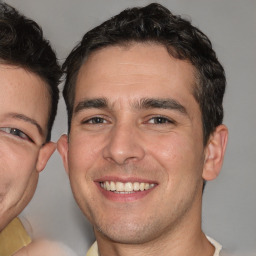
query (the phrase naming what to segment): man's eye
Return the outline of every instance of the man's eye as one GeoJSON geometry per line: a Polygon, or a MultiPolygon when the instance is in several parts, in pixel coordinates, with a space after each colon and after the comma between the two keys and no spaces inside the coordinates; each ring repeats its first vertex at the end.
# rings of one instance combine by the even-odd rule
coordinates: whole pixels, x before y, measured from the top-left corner
{"type": "Polygon", "coordinates": [[[91,118],[83,122],[83,123],[90,124],[101,124],[106,123],[106,120],[104,118],[98,117],[95,117],[91,118]]]}
{"type": "Polygon", "coordinates": [[[20,130],[16,128],[4,127],[0,127],[1,132],[2,131],[18,137],[23,138],[21,139],[32,141],[29,136],[28,136],[20,130]]]}
{"type": "Polygon", "coordinates": [[[173,121],[164,117],[155,117],[151,118],[148,122],[151,124],[164,124],[173,123],[173,121]]]}

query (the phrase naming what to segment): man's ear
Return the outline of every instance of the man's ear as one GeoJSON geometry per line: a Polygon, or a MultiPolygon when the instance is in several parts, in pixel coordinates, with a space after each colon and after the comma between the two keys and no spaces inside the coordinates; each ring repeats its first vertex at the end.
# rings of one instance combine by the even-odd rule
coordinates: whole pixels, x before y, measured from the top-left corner
{"type": "Polygon", "coordinates": [[[59,139],[57,143],[57,149],[62,159],[64,167],[68,175],[69,172],[68,165],[68,136],[65,134],[63,134],[59,139]]]}
{"type": "Polygon", "coordinates": [[[216,127],[215,131],[211,134],[207,145],[205,149],[205,156],[204,167],[202,176],[204,180],[212,180],[216,178],[219,174],[223,163],[225,150],[226,148],[228,136],[228,130],[226,126],[224,125],[220,125],[216,127]]]}
{"type": "Polygon", "coordinates": [[[39,172],[41,172],[45,167],[49,159],[56,149],[56,143],[52,142],[48,142],[42,146],[39,152],[39,153],[36,166],[36,170],[39,172]]]}

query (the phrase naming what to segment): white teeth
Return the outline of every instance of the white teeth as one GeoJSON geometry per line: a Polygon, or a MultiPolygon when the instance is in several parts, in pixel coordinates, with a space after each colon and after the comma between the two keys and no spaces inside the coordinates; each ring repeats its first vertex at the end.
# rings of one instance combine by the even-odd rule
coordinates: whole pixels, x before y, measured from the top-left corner
{"type": "Polygon", "coordinates": [[[106,188],[109,192],[111,188],[110,186],[110,183],[108,182],[106,182],[106,188]]]}
{"type": "Polygon", "coordinates": [[[140,182],[133,182],[135,183],[129,182],[124,183],[122,182],[107,181],[105,182],[101,182],[100,185],[102,188],[108,191],[111,191],[119,193],[132,193],[132,192],[148,190],[154,187],[156,185],[152,183],[152,184],[140,182]]]}
{"type": "Polygon", "coordinates": [[[125,189],[124,187],[125,192],[129,192],[133,191],[133,184],[130,182],[126,183],[125,184],[125,189]]]}
{"type": "Polygon", "coordinates": [[[116,189],[115,183],[112,181],[110,183],[110,189],[111,191],[115,191],[116,189]]]}
{"type": "Polygon", "coordinates": [[[117,182],[116,185],[116,191],[120,192],[123,191],[124,191],[124,183],[120,182],[117,182]]]}
{"type": "Polygon", "coordinates": [[[135,182],[133,185],[134,191],[139,191],[140,190],[140,186],[139,182],[135,182]]]}

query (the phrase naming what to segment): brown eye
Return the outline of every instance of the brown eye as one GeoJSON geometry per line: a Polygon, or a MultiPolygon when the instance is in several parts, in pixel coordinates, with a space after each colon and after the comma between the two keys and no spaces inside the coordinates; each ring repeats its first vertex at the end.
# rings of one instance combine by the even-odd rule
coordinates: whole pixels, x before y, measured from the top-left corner
{"type": "Polygon", "coordinates": [[[20,130],[16,128],[6,127],[1,127],[0,130],[6,133],[8,133],[15,136],[20,137],[22,139],[32,141],[30,137],[20,130]]]}
{"type": "Polygon", "coordinates": [[[101,124],[106,123],[106,120],[104,118],[98,117],[92,117],[94,118],[90,118],[90,119],[83,122],[83,123],[92,124],[101,124]]]}
{"type": "Polygon", "coordinates": [[[173,123],[172,121],[164,117],[154,117],[150,119],[149,122],[149,123],[154,124],[164,124],[173,123]]]}

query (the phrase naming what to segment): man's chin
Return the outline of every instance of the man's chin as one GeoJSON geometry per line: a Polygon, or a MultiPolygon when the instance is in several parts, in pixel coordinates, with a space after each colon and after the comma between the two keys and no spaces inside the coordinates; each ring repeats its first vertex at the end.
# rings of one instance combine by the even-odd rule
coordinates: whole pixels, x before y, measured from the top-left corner
{"type": "Polygon", "coordinates": [[[133,224],[134,225],[129,224],[127,225],[118,226],[114,225],[111,225],[111,227],[105,228],[96,228],[94,229],[96,238],[100,240],[102,239],[104,240],[108,240],[115,243],[126,244],[141,244],[149,242],[153,239],[153,233],[157,233],[155,232],[151,232],[147,229],[144,228],[139,225],[133,224]]]}

